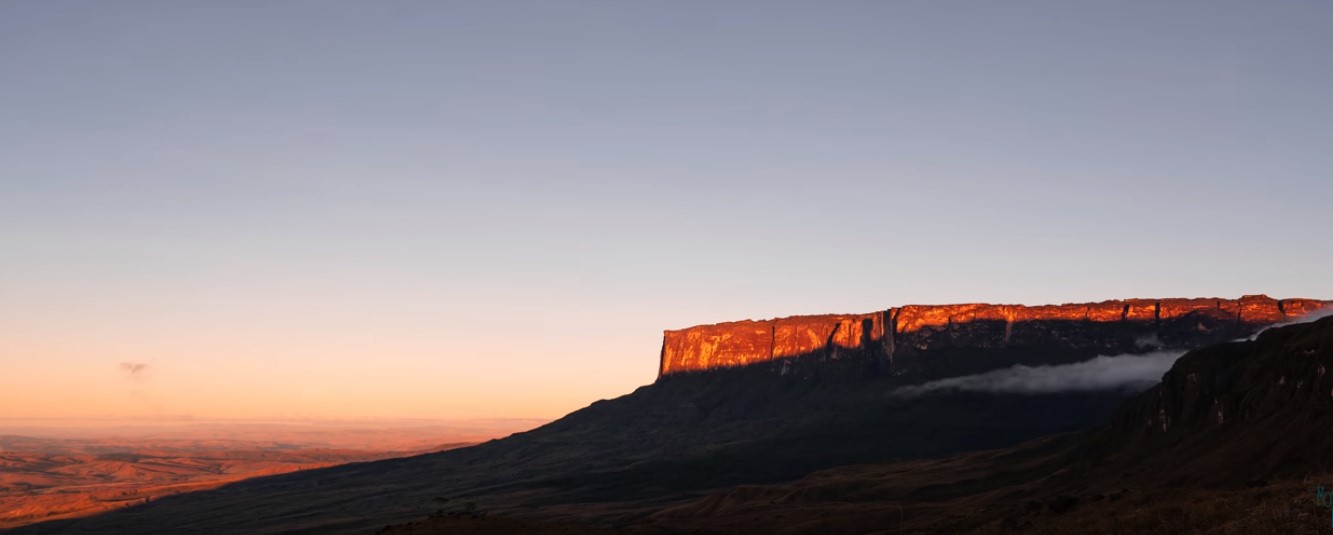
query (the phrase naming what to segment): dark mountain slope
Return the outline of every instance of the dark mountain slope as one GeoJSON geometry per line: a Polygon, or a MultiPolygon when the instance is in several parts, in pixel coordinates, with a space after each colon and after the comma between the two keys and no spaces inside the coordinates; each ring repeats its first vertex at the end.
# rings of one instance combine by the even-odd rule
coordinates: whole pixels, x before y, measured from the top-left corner
{"type": "Polygon", "coordinates": [[[1328,510],[1313,507],[1313,486],[1333,482],[1333,377],[1333,317],[1315,322],[1272,329],[1249,341],[1227,343],[1191,352],[1178,360],[1161,384],[1126,402],[1109,424],[1093,430],[1041,439],[1013,448],[943,458],[844,467],[816,472],[790,484],[735,487],[655,514],[642,524],[708,532],[859,533],[883,529],[919,532],[1177,533],[1188,530],[1204,533],[1314,533],[1328,531],[1328,510]]]}
{"type": "Polygon", "coordinates": [[[354,532],[423,516],[434,509],[433,497],[465,498],[494,513],[522,513],[573,510],[606,524],[625,524],[656,508],[693,499],[713,490],[739,484],[787,481],[829,467],[1009,446],[1038,436],[1086,428],[1104,421],[1128,393],[1111,391],[1040,395],[973,394],[901,400],[884,395],[902,381],[869,373],[864,362],[853,358],[825,363],[815,377],[778,376],[761,369],[740,368],[674,377],[613,400],[601,401],[539,429],[462,450],[257,479],[210,491],[173,497],[96,517],[30,526],[19,533],[62,533],[167,532],[182,526],[210,532],[241,533],[306,531],[315,532],[354,532]]]}
{"type": "Polygon", "coordinates": [[[1253,341],[1229,343],[1192,352],[1178,360],[1159,385],[1144,393],[1119,411],[1111,427],[1101,434],[1106,452],[1119,466],[1172,483],[1241,483],[1263,479],[1299,476],[1333,469],[1333,373],[1333,317],[1311,323],[1273,329],[1263,332],[1253,341]]]}

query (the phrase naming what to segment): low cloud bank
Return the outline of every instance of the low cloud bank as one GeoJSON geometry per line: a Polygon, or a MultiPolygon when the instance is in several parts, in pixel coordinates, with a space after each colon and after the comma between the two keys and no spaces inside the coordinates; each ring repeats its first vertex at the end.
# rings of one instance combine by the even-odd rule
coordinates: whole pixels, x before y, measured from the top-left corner
{"type": "Polygon", "coordinates": [[[1179,351],[1157,352],[1139,355],[1099,356],[1087,361],[1062,365],[1032,367],[1019,365],[974,375],[948,378],[917,385],[901,387],[891,392],[894,397],[916,397],[942,391],[965,391],[1003,393],[1049,393],[1075,391],[1109,390],[1126,387],[1137,387],[1145,389],[1160,381],[1161,377],[1183,353],[1179,351]]]}
{"type": "MultiPolygon", "coordinates": [[[[1159,382],[1163,375],[1184,352],[1180,351],[1161,351],[1140,355],[1099,356],[1087,361],[1063,365],[1033,367],[1021,365],[974,375],[948,378],[917,385],[900,387],[889,394],[894,397],[911,398],[938,392],[963,391],[1001,393],[1046,393],[1105,390],[1125,388],[1146,389],[1159,382]]],[[[1302,317],[1269,326],[1261,331],[1293,324],[1310,322],[1333,315],[1333,307],[1325,307],[1302,317]]],[[[1161,342],[1154,336],[1135,340],[1140,348],[1160,347],[1161,342]]],[[[1250,340],[1258,337],[1257,332],[1250,340]]]]}

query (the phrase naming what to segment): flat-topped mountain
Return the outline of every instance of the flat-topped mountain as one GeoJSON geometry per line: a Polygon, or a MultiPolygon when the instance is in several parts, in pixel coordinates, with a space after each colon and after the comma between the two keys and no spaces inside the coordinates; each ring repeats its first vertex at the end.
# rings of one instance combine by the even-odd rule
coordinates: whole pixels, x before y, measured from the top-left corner
{"type": "MultiPolygon", "coordinates": [[[[1140,352],[1146,349],[1190,348],[1244,336],[1264,326],[1300,318],[1330,304],[1316,299],[1274,299],[1262,294],[1233,299],[1189,298],[1111,300],[1094,303],[1031,306],[978,304],[910,305],[863,314],[798,316],[756,321],[747,320],[665,331],[660,358],[659,378],[681,373],[771,363],[778,373],[792,372],[793,359],[833,360],[850,353],[874,359],[876,367],[898,374],[913,373],[920,379],[976,372],[1017,363],[1003,359],[987,362],[966,362],[983,350],[1011,349],[1034,355],[1062,352],[1077,361],[1097,353],[1107,355],[1140,352]],[[945,370],[934,362],[920,362],[923,354],[948,350],[953,361],[945,370]]],[[[1064,363],[1072,360],[1059,358],[1038,364],[1064,363]]]]}

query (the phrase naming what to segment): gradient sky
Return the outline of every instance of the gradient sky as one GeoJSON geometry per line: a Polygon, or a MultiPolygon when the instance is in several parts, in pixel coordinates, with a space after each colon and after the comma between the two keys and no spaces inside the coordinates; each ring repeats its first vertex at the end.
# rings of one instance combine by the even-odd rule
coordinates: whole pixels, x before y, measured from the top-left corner
{"type": "Polygon", "coordinates": [[[1143,296],[1333,296],[1330,206],[1333,188],[1333,2],[1300,2],[332,2],[0,2],[0,417],[191,415],[204,418],[553,417],[654,380],[662,329],[736,319],[828,312],[863,312],[897,305],[980,301],[1036,304],[1143,296]],[[149,365],[131,374],[122,361],[149,365]]]}

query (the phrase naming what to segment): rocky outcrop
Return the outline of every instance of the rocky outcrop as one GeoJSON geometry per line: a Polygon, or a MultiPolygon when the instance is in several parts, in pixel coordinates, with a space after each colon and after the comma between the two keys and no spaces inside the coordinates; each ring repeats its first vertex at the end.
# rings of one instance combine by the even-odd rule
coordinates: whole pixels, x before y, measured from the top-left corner
{"type": "Polygon", "coordinates": [[[694,327],[677,331],[667,331],[663,343],[660,375],[721,367],[740,366],[789,357],[823,353],[835,356],[839,349],[849,350],[873,347],[886,339],[886,316],[883,312],[857,315],[837,315],[797,316],[770,320],[734,322],[694,327]]]}
{"type": "Polygon", "coordinates": [[[1253,340],[1217,345],[1191,352],[1181,357],[1163,377],[1162,382],[1126,406],[1112,426],[1123,433],[1151,437],[1185,429],[1197,430],[1224,426],[1228,423],[1259,421],[1277,415],[1292,419],[1301,412],[1318,411],[1320,419],[1333,416],[1333,376],[1327,373],[1333,366],[1333,317],[1316,322],[1265,331],[1253,340]]]}
{"type": "Polygon", "coordinates": [[[909,305],[866,314],[801,316],[755,321],[749,320],[665,331],[658,378],[680,373],[757,364],[795,358],[836,359],[848,355],[868,357],[902,373],[926,352],[952,349],[965,355],[967,349],[1048,348],[1110,354],[1165,348],[1188,348],[1248,335],[1268,325],[1298,319],[1331,303],[1312,299],[1274,299],[1262,294],[1234,299],[1205,298],[1133,299],[1091,303],[1035,306],[975,304],[939,305],[909,305]]]}
{"type": "Polygon", "coordinates": [[[1087,444],[1101,471],[1114,477],[1117,486],[1126,481],[1174,485],[1253,484],[1274,478],[1324,477],[1333,456],[1333,437],[1327,431],[1333,424],[1333,337],[1333,316],[1310,322],[1266,330],[1253,339],[1219,344],[1192,351],[1179,358],[1158,384],[1122,405],[1108,426],[1098,431],[1087,444]]]}

